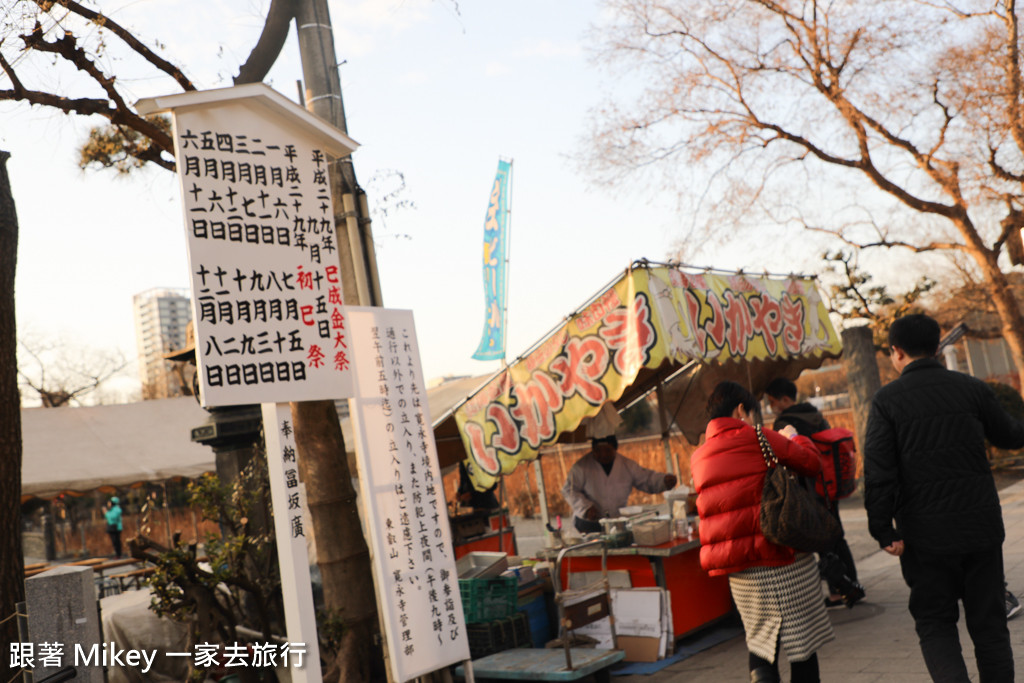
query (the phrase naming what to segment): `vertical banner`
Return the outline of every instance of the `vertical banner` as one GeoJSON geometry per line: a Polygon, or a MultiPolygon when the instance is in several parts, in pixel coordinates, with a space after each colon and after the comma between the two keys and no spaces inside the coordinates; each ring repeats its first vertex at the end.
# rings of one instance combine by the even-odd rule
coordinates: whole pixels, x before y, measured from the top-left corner
{"type": "Polygon", "coordinates": [[[303,511],[305,507],[305,490],[298,478],[297,450],[289,403],[267,404],[262,406],[269,476],[287,631],[291,649],[304,648],[306,665],[290,669],[291,679],[294,683],[315,683],[321,681],[317,629],[306,539],[308,524],[303,511]]]}
{"type": "Polygon", "coordinates": [[[472,357],[478,360],[492,360],[505,358],[504,338],[506,295],[506,265],[508,230],[508,207],[509,177],[511,173],[511,162],[499,161],[497,173],[491,190],[484,228],[483,263],[483,276],[485,299],[485,322],[483,334],[477,350],[472,357]]]}
{"type": "Polygon", "coordinates": [[[412,312],[368,307],[348,307],[347,314],[354,353],[355,397],[350,400],[350,413],[356,437],[359,476],[368,540],[372,548],[374,577],[387,640],[390,667],[395,681],[404,681],[470,658],[453,548],[412,312]]]}

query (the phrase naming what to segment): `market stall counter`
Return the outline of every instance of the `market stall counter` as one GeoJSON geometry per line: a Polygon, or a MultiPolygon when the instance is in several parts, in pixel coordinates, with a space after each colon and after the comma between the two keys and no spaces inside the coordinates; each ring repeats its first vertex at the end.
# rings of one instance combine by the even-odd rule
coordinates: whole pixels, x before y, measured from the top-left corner
{"type": "Polygon", "coordinates": [[[515,534],[507,509],[487,511],[483,510],[461,513],[449,517],[452,533],[455,557],[459,559],[472,552],[503,552],[509,555],[518,555],[515,534]]]}
{"type": "MultiPolygon", "coordinates": [[[[709,577],[700,566],[699,557],[700,541],[695,537],[679,537],[659,545],[649,546],[630,546],[607,549],[608,571],[628,571],[632,588],[659,587],[669,591],[674,635],[676,640],[712,624],[734,610],[727,577],[709,577]]],[[[601,571],[601,549],[583,549],[564,561],[561,571],[561,587],[569,587],[568,573],[601,571]]],[[[556,548],[547,548],[538,552],[538,556],[546,560],[554,561],[560,550],[556,548]]]]}

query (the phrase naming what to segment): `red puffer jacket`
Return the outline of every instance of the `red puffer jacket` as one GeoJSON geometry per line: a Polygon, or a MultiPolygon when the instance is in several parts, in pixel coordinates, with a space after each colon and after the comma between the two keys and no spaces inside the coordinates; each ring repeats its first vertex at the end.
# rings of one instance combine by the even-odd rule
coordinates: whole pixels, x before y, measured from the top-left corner
{"type": "MultiPolygon", "coordinates": [[[[738,419],[729,417],[712,419],[707,428],[705,443],[695,451],[691,459],[691,472],[698,496],[697,506],[700,519],[701,565],[711,576],[731,573],[755,566],[783,566],[794,562],[794,550],[768,542],[761,533],[759,519],[762,490],[767,469],[759,446],[754,428],[738,419]]],[[[771,429],[763,429],[768,441],[780,461],[801,474],[814,476],[820,469],[820,458],[817,450],[809,439],[800,435],[791,440],[771,429]]]]}

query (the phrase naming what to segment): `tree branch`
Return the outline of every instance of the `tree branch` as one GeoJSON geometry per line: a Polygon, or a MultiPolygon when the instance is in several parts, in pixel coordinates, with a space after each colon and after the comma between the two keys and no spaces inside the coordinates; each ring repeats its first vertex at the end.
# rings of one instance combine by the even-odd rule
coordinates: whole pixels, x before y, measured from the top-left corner
{"type": "Polygon", "coordinates": [[[290,23],[298,14],[298,0],[272,0],[267,15],[262,32],[245,63],[240,66],[239,73],[233,80],[234,85],[263,81],[279,55],[287,38],[290,23]]]}
{"type": "Polygon", "coordinates": [[[859,242],[846,237],[838,230],[805,224],[803,229],[830,235],[838,239],[848,245],[858,249],[865,249],[877,247],[896,247],[905,248],[917,253],[924,253],[933,251],[950,250],[959,251],[965,249],[962,244],[943,242],[933,242],[922,245],[914,244],[900,240],[889,240],[883,238],[873,242],[859,242]]]}
{"type": "MultiPolygon", "coordinates": [[[[197,89],[180,69],[156,54],[142,43],[130,32],[108,17],[83,6],[73,0],[58,0],[61,6],[95,24],[110,31],[122,40],[134,51],[158,69],[169,75],[186,91],[192,91],[197,89]]],[[[55,3],[51,0],[33,0],[44,12],[48,11],[55,3]]]]}

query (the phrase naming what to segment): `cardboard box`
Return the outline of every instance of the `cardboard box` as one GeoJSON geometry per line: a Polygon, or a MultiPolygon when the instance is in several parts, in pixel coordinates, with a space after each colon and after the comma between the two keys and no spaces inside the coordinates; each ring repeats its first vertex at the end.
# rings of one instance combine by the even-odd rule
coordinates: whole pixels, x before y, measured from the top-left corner
{"type": "MultiPolygon", "coordinates": [[[[669,608],[669,595],[664,589],[652,587],[612,590],[612,611],[616,619],[616,637],[618,648],[626,651],[625,661],[658,661],[666,656],[671,638],[671,616],[669,608]]],[[[577,629],[573,632],[597,639],[597,648],[611,649],[611,626],[606,618],[577,629]]]]}
{"type": "Polygon", "coordinates": [[[617,637],[617,642],[619,649],[625,650],[625,661],[636,662],[654,662],[660,659],[660,655],[661,639],[656,637],[630,636],[621,635],[617,637]]]}

